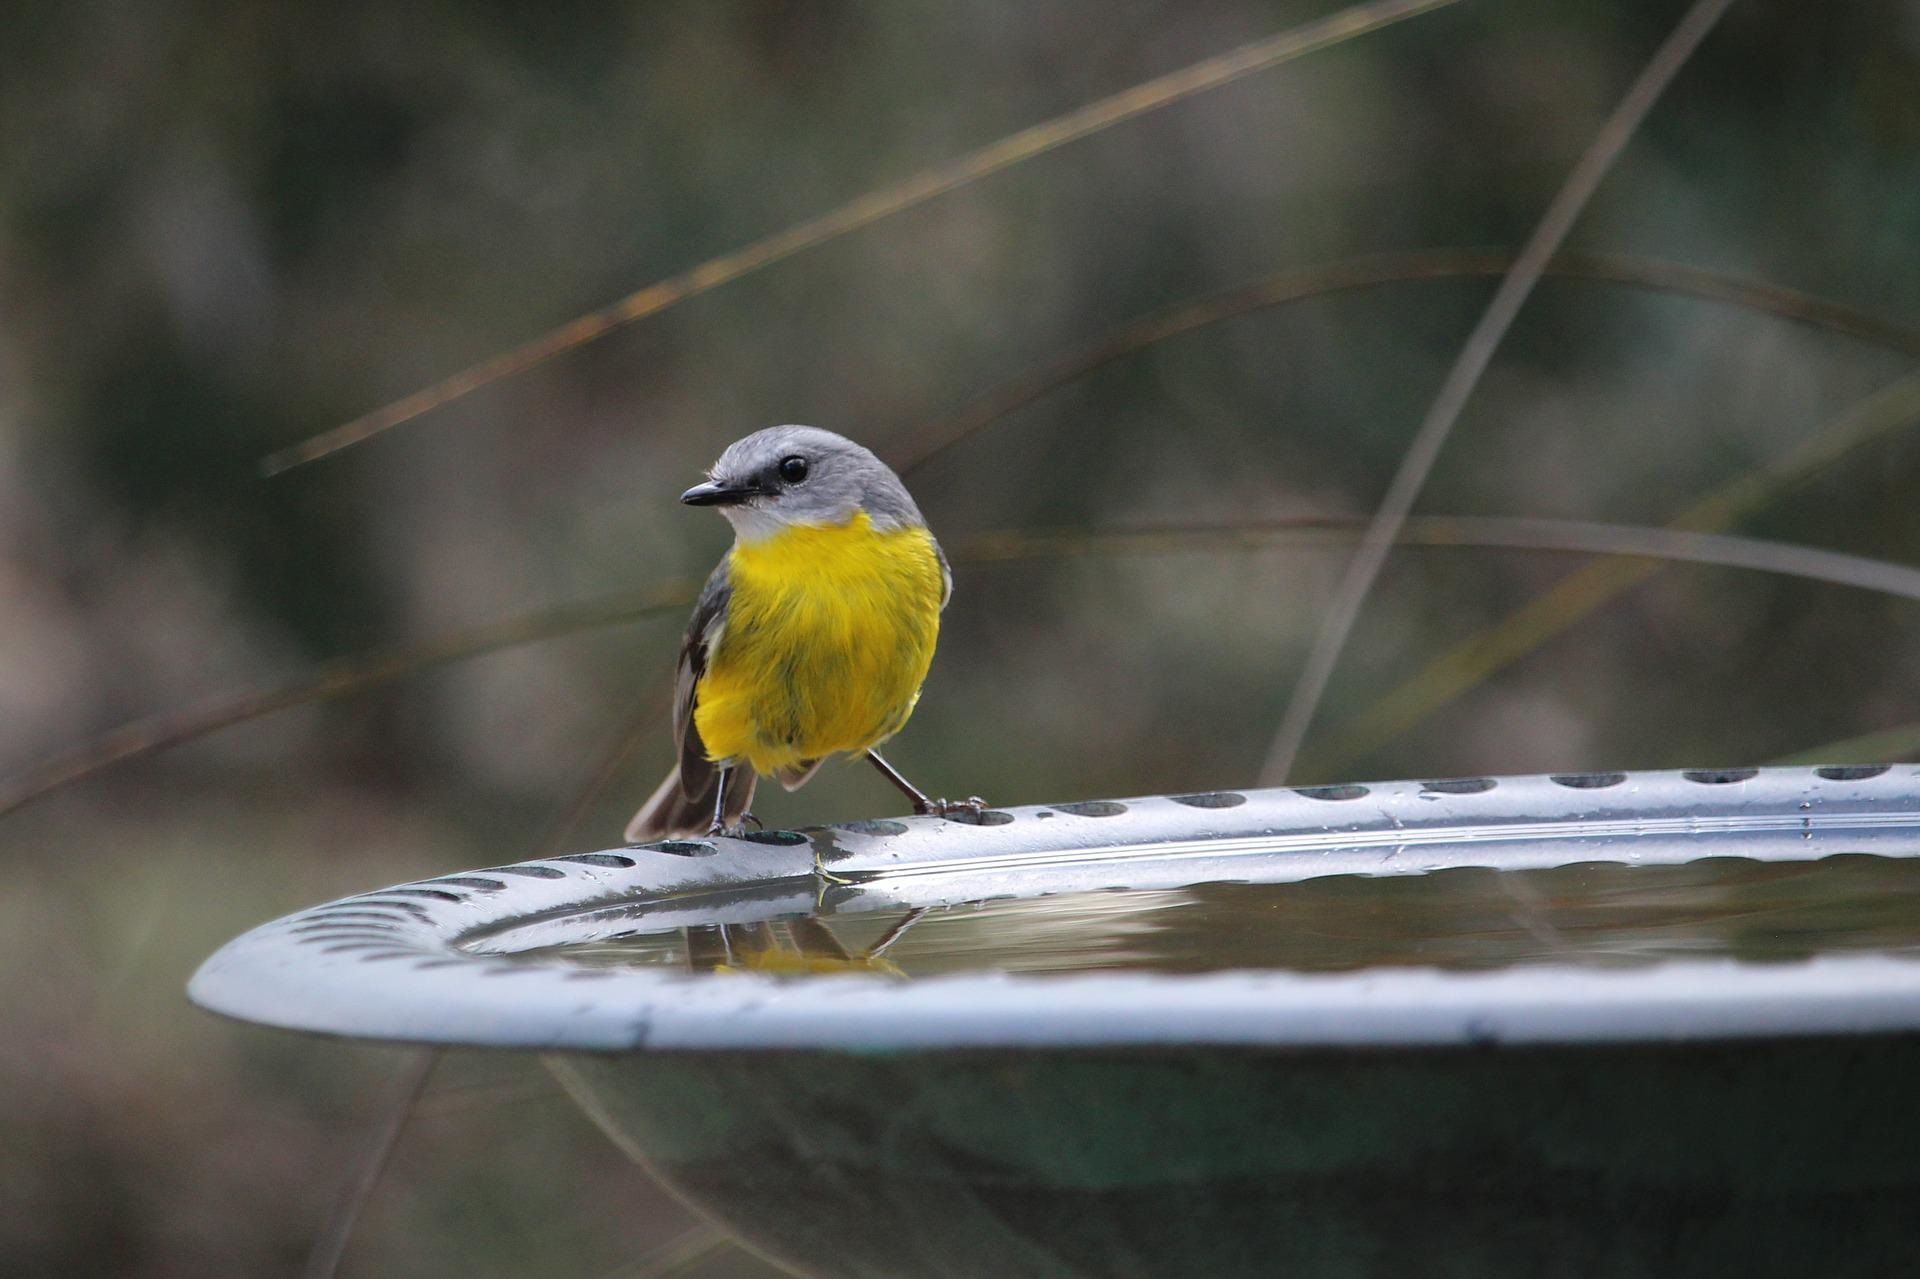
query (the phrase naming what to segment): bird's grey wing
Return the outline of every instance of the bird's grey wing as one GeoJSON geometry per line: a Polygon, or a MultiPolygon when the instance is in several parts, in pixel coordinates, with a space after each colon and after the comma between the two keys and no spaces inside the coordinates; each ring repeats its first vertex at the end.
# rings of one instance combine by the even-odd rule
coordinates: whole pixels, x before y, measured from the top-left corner
{"type": "Polygon", "coordinates": [[[953,580],[949,562],[937,540],[929,532],[929,537],[939,564],[942,581],[942,591],[939,608],[943,611],[952,596],[953,580]]]}
{"type": "Polygon", "coordinates": [[[674,707],[674,735],[678,744],[680,789],[690,799],[709,792],[717,767],[710,761],[694,720],[698,684],[707,667],[710,654],[723,633],[731,591],[727,562],[724,558],[708,579],[696,603],[685,636],[678,663],[674,707]]]}

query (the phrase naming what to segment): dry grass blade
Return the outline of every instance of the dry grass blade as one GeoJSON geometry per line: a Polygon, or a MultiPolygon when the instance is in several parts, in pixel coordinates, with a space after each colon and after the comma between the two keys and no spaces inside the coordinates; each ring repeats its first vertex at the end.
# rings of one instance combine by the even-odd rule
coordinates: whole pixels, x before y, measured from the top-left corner
{"type": "Polygon", "coordinates": [[[314,674],[269,689],[252,689],[213,698],[197,706],[136,721],[109,732],[68,753],[49,760],[0,784],[0,816],[67,784],[89,777],[115,764],[289,708],[337,699],[435,668],[518,645],[564,636],[599,627],[637,621],[685,608],[693,598],[692,588],[684,583],[644,591],[624,593],[518,615],[435,640],[323,664],[314,674]]]}
{"type": "MultiPolygon", "coordinates": [[[[1736,568],[1853,587],[1920,602],[1920,568],[1820,549],[1759,539],[1693,531],[1523,517],[1433,516],[1411,518],[1402,526],[1400,546],[1435,548],[1496,548],[1616,557],[1632,568],[1676,562],[1736,568]]],[[[1308,519],[1097,530],[986,533],[957,543],[952,557],[956,563],[982,564],[1095,555],[1162,555],[1305,548],[1322,549],[1352,545],[1365,526],[1361,520],[1318,517],[1308,519]]]]}
{"type": "Polygon", "coordinates": [[[1260,779],[1268,785],[1283,782],[1291,769],[1358,614],[1460,413],[1518,313],[1598,185],[1662,93],[1733,0],[1696,0],[1647,64],[1563,183],[1465,344],[1410,445],[1330,604],[1268,751],[1260,779]]]}
{"type": "MultiPolygon", "coordinates": [[[[983,428],[1050,393],[1109,364],[1186,333],[1252,313],[1316,297],[1395,284],[1505,275],[1515,266],[1516,254],[1504,249],[1444,247],[1356,257],[1283,273],[1221,293],[1183,303],[1117,328],[1087,346],[978,397],[955,414],[926,423],[889,442],[884,455],[904,476],[983,428]]],[[[1856,338],[1895,351],[1920,357],[1920,331],[1827,299],[1765,283],[1745,280],[1692,266],[1615,254],[1563,253],[1550,258],[1542,271],[1545,277],[1617,285],[1723,303],[1856,338]]]]}
{"type": "MultiPolygon", "coordinates": [[[[1448,652],[1351,721],[1315,761],[1315,773],[1337,773],[1408,730],[1414,723],[1531,651],[1658,570],[1652,562],[1608,561],[1579,570],[1499,623],[1448,652]]],[[[1695,502],[1668,526],[1676,531],[1705,533],[1723,529],[1767,504],[1780,490],[1821,470],[1851,450],[1920,419],[1920,373],[1898,381],[1832,421],[1770,467],[1741,476],[1695,502]]]]}
{"type": "Polygon", "coordinates": [[[554,1086],[550,1079],[533,1082],[521,1080],[472,1083],[441,1087],[424,1093],[415,1106],[415,1113],[424,1118],[437,1118],[474,1110],[490,1111],[531,1103],[565,1102],[565,1097],[554,1086]]]}
{"type": "Polygon", "coordinates": [[[670,675],[653,685],[624,720],[622,728],[602,755],[592,774],[549,823],[548,829],[536,845],[542,855],[553,855],[563,851],[565,844],[600,794],[611,784],[625,764],[639,748],[645,735],[650,732],[666,713],[670,675]]]}
{"type": "Polygon", "coordinates": [[[961,158],[864,195],[824,215],[786,229],[641,290],[345,424],[271,454],[261,467],[269,477],[352,446],[499,380],[519,374],[555,356],[683,301],[1074,141],[1238,79],[1459,0],[1371,0],[1284,33],[1238,47],[1006,137],[961,158]]]}
{"type": "Polygon", "coordinates": [[[677,1279],[717,1253],[735,1246],[734,1241],[716,1225],[702,1223],[694,1226],[636,1261],[622,1265],[606,1273],[603,1279],[677,1279]]]}
{"type": "Polygon", "coordinates": [[[303,1279],[333,1279],[359,1217],[370,1198],[441,1055],[440,1049],[425,1049],[408,1054],[397,1071],[394,1094],[385,1105],[369,1137],[366,1151],[354,1166],[329,1217],[310,1252],[302,1272],[303,1279]]]}

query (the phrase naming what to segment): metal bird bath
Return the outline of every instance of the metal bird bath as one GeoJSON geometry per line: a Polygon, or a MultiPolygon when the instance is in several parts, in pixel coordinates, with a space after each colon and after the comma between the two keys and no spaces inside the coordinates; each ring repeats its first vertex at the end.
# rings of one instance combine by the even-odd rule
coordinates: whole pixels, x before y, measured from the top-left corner
{"type": "Polygon", "coordinates": [[[1529,777],[1212,793],[1011,809],[971,822],[919,818],[653,845],[504,866],[383,889],[301,912],[245,934],[205,963],[190,993],[205,1008],[269,1025],[357,1037],[539,1051],[613,1139],[754,1248],[810,1276],[1835,1276],[1907,1273],[1920,1246],[1920,770],[1905,766],[1529,777]]]}

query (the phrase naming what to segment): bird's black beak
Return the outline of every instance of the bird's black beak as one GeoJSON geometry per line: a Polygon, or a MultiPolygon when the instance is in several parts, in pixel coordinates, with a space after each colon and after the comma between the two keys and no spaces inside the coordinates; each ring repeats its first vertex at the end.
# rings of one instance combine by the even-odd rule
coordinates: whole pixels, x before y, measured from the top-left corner
{"type": "Polygon", "coordinates": [[[740,504],[754,497],[763,495],[765,490],[751,481],[733,482],[716,480],[694,486],[681,495],[680,502],[693,506],[720,506],[740,504]]]}

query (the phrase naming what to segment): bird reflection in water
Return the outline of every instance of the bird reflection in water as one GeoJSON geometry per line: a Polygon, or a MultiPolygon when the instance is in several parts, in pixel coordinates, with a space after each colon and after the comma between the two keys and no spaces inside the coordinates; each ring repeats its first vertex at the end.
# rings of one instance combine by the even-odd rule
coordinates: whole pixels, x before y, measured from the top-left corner
{"type": "Polygon", "coordinates": [[[853,951],[820,918],[804,917],[775,922],[708,925],[685,929],[687,967],[693,972],[746,972],[784,976],[820,975],[838,973],[870,973],[904,979],[908,974],[882,955],[928,912],[926,907],[909,911],[872,943],[853,951]]]}

